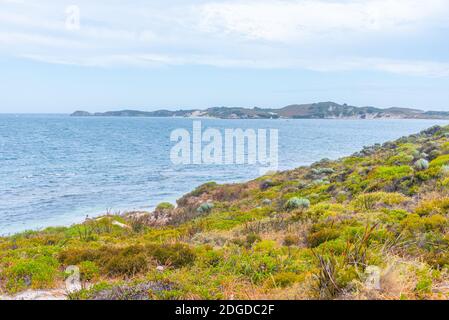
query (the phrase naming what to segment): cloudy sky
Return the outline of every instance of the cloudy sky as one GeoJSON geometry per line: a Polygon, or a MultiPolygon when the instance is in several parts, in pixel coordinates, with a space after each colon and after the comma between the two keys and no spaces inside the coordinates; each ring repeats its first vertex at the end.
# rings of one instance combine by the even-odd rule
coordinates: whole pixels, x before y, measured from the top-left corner
{"type": "Polygon", "coordinates": [[[169,0],[95,0],[0,0],[0,112],[70,112],[76,109],[99,111],[127,108],[145,109],[223,106],[278,107],[293,103],[328,101],[358,105],[412,107],[449,111],[449,0],[169,0]]]}

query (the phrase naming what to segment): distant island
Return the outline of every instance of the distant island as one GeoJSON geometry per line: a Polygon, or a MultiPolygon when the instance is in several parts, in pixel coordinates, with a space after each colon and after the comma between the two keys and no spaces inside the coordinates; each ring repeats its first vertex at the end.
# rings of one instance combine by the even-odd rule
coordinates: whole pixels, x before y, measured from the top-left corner
{"type": "Polygon", "coordinates": [[[203,110],[197,109],[172,111],[168,110],[146,111],[128,110],[91,113],[84,111],[76,111],[70,116],[79,117],[175,117],[184,117],[230,119],[449,119],[449,112],[441,111],[425,111],[417,109],[403,108],[391,108],[383,109],[369,106],[365,107],[358,107],[345,104],[340,104],[333,102],[319,102],[321,103],[301,104],[290,105],[279,109],[253,108],[227,107],[214,107],[203,110]]]}

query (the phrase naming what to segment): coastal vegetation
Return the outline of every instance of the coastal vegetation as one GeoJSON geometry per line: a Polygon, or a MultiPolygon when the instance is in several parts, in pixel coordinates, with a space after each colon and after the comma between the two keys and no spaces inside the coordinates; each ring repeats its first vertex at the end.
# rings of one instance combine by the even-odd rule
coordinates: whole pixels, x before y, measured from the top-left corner
{"type": "Polygon", "coordinates": [[[148,111],[128,110],[101,112],[91,113],[84,111],[76,111],[70,116],[81,117],[182,117],[233,119],[277,119],[281,118],[288,119],[389,119],[449,119],[449,112],[441,111],[425,111],[416,109],[400,108],[392,108],[384,109],[373,107],[358,107],[345,104],[340,104],[333,102],[318,102],[320,103],[302,104],[295,104],[276,109],[232,107],[215,107],[202,110],[198,109],[173,111],[165,110],[148,111]]]}
{"type": "Polygon", "coordinates": [[[71,299],[448,299],[449,292],[449,127],[433,127],[420,133],[389,142],[368,147],[353,155],[334,161],[324,159],[311,165],[284,172],[271,173],[247,183],[220,185],[212,182],[202,185],[179,199],[176,204],[162,203],[152,212],[132,212],[120,215],[108,215],[68,227],[47,228],[41,231],[29,231],[0,239],[0,286],[4,294],[12,295],[25,290],[59,288],[70,275],[65,270],[70,266],[79,267],[82,289],[69,293],[71,299]]]}

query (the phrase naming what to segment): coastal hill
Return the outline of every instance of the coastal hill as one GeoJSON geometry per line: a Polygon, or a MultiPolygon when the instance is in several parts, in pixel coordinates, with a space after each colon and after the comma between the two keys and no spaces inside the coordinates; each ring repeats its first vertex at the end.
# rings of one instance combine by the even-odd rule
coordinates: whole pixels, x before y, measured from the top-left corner
{"type": "Polygon", "coordinates": [[[80,117],[97,116],[124,117],[197,117],[227,119],[276,119],[280,118],[293,119],[449,119],[449,112],[439,111],[425,111],[416,109],[402,108],[395,108],[395,107],[384,109],[373,107],[358,107],[332,102],[321,102],[319,103],[290,105],[279,109],[248,108],[226,107],[216,107],[203,110],[198,109],[171,111],[167,110],[147,111],[128,110],[116,111],[110,111],[102,113],[91,113],[84,111],[77,111],[70,115],[80,117]]]}
{"type": "Polygon", "coordinates": [[[90,219],[78,225],[26,232],[8,237],[0,237],[0,295],[12,295],[31,290],[63,288],[68,268],[79,267],[82,289],[68,294],[70,299],[120,300],[125,299],[422,299],[447,299],[449,295],[449,134],[449,127],[438,126],[398,140],[366,147],[353,155],[334,161],[324,159],[310,166],[269,174],[249,182],[221,185],[213,182],[207,183],[178,199],[176,204],[162,203],[152,212],[133,212],[90,219]]]}

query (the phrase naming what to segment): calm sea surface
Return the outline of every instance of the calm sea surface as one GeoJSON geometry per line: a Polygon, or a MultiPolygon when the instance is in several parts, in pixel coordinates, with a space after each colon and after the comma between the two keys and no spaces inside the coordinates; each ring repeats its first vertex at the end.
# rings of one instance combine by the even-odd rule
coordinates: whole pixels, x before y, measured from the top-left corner
{"type": "MultiPolygon", "coordinates": [[[[246,165],[173,165],[170,160],[170,151],[174,143],[170,142],[171,130],[182,128],[192,131],[192,119],[164,118],[73,118],[62,115],[0,115],[0,235],[57,225],[65,225],[81,221],[88,215],[93,216],[108,212],[114,212],[126,210],[150,210],[163,201],[171,201],[207,181],[234,182],[247,180],[259,176],[259,167],[246,165]]],[[[228,128],[279,129],[279,169],[287,169],[309,164],[323,158],[337,158],[356,152],[365,145],[380,143],[414,133],[436,124],[446,124],[446,121],[428,120],[222,120],[202,119],[203,128],[216,128],[222,130],[228,128]]]]}

